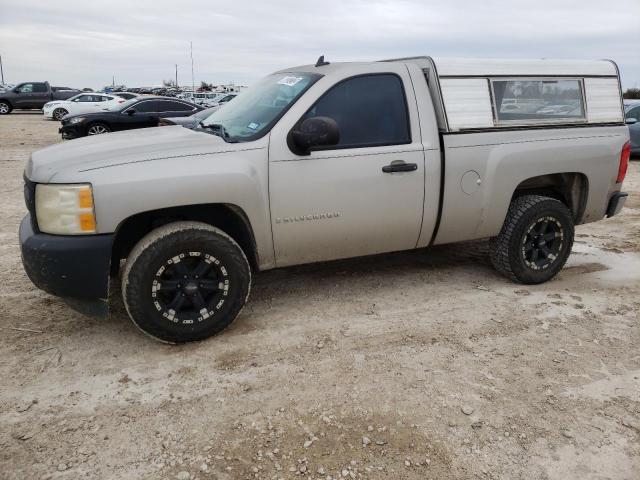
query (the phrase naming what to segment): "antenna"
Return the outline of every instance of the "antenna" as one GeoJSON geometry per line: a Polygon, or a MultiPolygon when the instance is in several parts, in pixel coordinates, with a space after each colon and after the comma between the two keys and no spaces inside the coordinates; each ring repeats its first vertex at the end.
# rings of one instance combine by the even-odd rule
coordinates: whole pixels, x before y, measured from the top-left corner
{"type": "Polygon", "coordinates": [[[321,55],[318,59],[315,65],[315,67],[319,67],[323,66],[328,65],[331,63],[324,60],[324,55],[321,55]]]}

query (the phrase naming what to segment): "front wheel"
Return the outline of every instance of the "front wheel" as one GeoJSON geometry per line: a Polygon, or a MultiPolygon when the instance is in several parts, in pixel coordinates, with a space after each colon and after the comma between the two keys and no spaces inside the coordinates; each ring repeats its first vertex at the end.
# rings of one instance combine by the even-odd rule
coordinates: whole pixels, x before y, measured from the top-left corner
{"type": "Polygon", "coordinates": [[[155,229],[140,240],[128,257],[122,279],[122,295],[128,313],[134,323],[145,333],[159,340],[172,343],[181,343],[205,339],[223,330],[237,317],[248,297],[251,280],[250,266],[240,246],[224,232],[207,224],[198,222],[175,222],[155,229]]]}
{"type": "Polygon", "coordinates": [[[103,134],[108,133],[112,130],[106,125],[101,123],[96,123],[91,125],[87,128],[87,133],[89,136],[103,134]]]}
{"type": "Polygon", "coordinates": [[[501,233],[491,241],[490,257],[493,265],[499,272],[513,280],[528,284],[537,284],[550,280],[562,269],[570,254],[574,238],[574,222],[570,211],[562,202],[556,199],[539,195],[524,195],[514,199],[510,206],[501,233]]]}
{"type": "Polygon", "coordinates": [[[58,108],[54,110],[53,114],[53,118],[58,121],[61,121],[63,117],[67,115],[68,113],[68,111],[63,108],[58,108]]]}
{"type": "Polygon", "coordinates": [[[11,112],[12,108],[10,104],[8,102],[4,101],[0,101],[0,115],[3,115],[8,114],[11,112]]]}

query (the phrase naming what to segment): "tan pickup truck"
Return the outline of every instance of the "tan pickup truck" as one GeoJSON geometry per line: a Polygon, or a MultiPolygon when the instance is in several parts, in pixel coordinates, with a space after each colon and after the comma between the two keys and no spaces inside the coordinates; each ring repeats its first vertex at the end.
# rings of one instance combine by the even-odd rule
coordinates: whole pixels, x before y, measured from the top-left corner
{"type": "Polygon", "coordinates": [[[201,340],[224,329],[238,314],[248,298],[252,272],[298,264],[417,248],[491,237],[491,259],[498,271],[516,282],[539,283],[554,278],[571,253],[575,225],[618,214],[627,196],[621,189],[629,159],[629,133],[624,121],[618,69],[612,61],[438,59],[419,57],[366,63],[329,63],[320,58],[316,64],[290,68],[269,75],[201,122],[195,130],[175,126],[106,134],[55,145],[33,153],[25,172],[25,192],[28,211],[19,231],[25,268],[33,283],[55,295],[90,300],[108,298],[110,283],[121,277],[123,299],[130,317],[145,333],[166,342],[201,340]]]}

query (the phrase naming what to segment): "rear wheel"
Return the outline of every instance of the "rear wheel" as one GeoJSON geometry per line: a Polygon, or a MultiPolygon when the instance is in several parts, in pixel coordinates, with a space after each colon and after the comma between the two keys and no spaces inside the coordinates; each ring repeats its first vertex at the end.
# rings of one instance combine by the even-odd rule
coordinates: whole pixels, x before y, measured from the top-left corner
{"type": "Polygon", "coordinates": [[[53,114],[53,118],[56,120],[61,121],[64,116],[68,114],[68,111],[63,108],[58,108],[54,110],[53,114]]]}
{"type": "Polygon", "coordinates": [[[0,115],[8,114],[11,112],[12,108],[11,106],[8,102],[4,101],[0,101],[0,115]]]}
{"type": "Polygon", "coordinates": [[[492,263],[499,272],[511,279],[528,284],[536,284],[550,280],[562,269],[570,254],[574,237],[574,225],[571,211],[559,200],[539,195],[525,195],[513,199],[500,234],[492,240],[490,255],[492,263]]]}
{"type": "Polygon", "coordinates": [[[112,130],[106,125],[101,123],[94,123],[88,127],[87,132],[88,136],[103,134],[108,133],[112,130]]]}
{"type": "Polygon", "coordinates": [[[205,339],[219,332],[231,324],[243,307],[249,294],[251,278],[249,263],[239,245],[224,232],[207,224],[196,222],[175,222],[156,229],[139,241],[128,257],[122,279],[122,291],[124,303],[132,320],[142,331],[159,340],[174,343],[180,343],[205,339]]]}

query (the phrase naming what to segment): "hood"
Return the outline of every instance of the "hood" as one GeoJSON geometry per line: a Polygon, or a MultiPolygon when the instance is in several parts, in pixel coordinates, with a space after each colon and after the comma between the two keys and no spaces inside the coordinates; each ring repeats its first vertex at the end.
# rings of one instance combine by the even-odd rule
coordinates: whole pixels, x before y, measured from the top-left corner
{"type": "Polygon", "coordinates": [[[166,126],[125,131],[81,138],[64,142],[33,152],[25,171],[26,177],[33,181],[43,183],[54,181],[57,174],[64,172],[79,172],[111,167],[136,162],[177,157],[184,157],[241,150],[246,149],[247,145],[240,143],[227,143],[220,137],[202,132],[197,132],[178,126],[166,126]]]}

